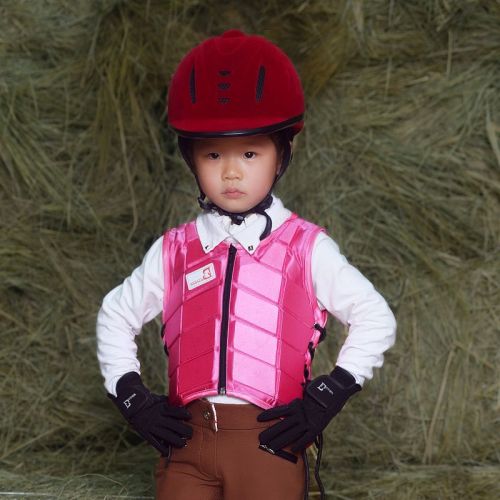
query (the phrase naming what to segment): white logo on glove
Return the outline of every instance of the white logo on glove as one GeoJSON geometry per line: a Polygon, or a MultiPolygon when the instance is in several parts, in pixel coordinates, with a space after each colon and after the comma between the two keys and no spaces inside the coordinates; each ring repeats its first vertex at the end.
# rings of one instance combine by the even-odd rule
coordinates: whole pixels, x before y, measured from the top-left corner
{"type": "Polygon", "coordinates": [[[134,398],[136,395],[136,393],[135,393],[130,396],[130,397],[123,401],[123,403],[127,409],[130,408],[131,404],[130,400],[134,398]]]}
{"type": "Polygon", "coordinates": [[[318,390],[322,392],[326,389],[333,397],[333,391],[323,382],[318,386],[318,390]]]}

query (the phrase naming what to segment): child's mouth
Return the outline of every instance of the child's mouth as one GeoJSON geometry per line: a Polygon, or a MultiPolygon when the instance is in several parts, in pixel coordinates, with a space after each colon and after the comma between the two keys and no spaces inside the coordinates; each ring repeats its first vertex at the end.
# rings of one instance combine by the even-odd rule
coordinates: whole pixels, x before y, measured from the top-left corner
{"type": "Polygon", "coordinates": [[[244,193],[236,189],[227,189],[222,193],[225,197],[229,198],[234,199],[238,198],[244,195],[244,193]]]}

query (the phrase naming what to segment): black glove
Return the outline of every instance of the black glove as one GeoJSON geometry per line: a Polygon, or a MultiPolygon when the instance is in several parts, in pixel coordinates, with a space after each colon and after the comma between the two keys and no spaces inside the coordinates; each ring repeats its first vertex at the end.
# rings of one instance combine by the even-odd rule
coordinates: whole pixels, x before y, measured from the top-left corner
{"type": "Polygon", "coordinates": [[[291,403],[266,410],[258,415],[257,420],[263,422],[283,417],[280,421],[259,434],[260,445],[264,450],[274,453],[286,446],[293,444],[291,451],[295,453],[304,449],[321,433],[335,415],[340,412],[349,397],[362,389],[350,373],[337,365],[330,375],[322,375],[309,382],[306,386],[303,399],[295,399],[291,403]]]}
{"type": "Polygon", "coordinates": [[[136,432],[165,456],[169,456],[169,445],[180,448],[186,445],[186,440],[192,438],[192,427],[181,421],[190,419],[191,415],[186,408],[169,405],[167,397],[151,393],[144,385],[138,373],[134,372],[128,372],[119,379],[116,387],[117,397],[108,394],[109,398],[113,401],[120,411],[136,432]]]}

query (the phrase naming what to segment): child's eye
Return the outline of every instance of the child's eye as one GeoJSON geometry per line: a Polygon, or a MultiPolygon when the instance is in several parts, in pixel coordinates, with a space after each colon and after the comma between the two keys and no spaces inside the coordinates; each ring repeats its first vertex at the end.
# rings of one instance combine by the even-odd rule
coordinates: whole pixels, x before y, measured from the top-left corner
{"type": "Polygon", "coordinates": [[[245,158],[250,159],[254,158],[256,155],[256,153],[251,151],[249,151],[244,153],[245,158]]]}
{"type": "Polygon", "coordinates": [[[214,160],[219,158],[219,153],[215,153],[211,152],[210,154],[209,152],[207,156],[210,157],[208,158],[214,160]]]}

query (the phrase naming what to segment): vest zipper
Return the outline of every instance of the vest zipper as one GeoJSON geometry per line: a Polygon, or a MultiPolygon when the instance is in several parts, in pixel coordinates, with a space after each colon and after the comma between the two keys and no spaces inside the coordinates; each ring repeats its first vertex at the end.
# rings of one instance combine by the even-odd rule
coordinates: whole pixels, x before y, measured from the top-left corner
{"type": "Polygon", "coordinates": [[[220,352],[219,371],[218,393],[225,396],[226,392],[227,346],[229,316],[230,296],[234,263],[236,255],[236,247],[230,244],[229,251],[228,262],[227,264],[224,285],[223,298],[223,304],[221,324],[220,352]]]}

